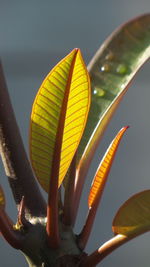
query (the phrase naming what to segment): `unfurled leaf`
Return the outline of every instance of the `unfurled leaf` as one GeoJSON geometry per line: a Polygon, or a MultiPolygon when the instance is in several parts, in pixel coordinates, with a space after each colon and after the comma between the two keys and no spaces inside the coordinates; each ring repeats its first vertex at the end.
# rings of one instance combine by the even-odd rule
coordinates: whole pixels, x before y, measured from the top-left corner
{"type": "Polygon", "coordinates": [[[52,172],[56,180],[58,177],[58,187],[61,184],[68,169],[81,138],[86,123],[90,102],[90,85],[89,76],[81,55],[80,49],[74,49],[72,52],[56,65],[44,80],[40,88],[33,104],[31,118],[30,141],[30,152],[32,165],[38,180],[43,188],[48,191],[49,182],[52,172]]]}
{"type": "Polygon", "coordinates": [[[105,130],[110,120],[127,90],[133,78],[137,72],[150,56],[150,13],[136,18],[128,22],[115,31],[102,45],[97,52],[89,64],[88,67],[91,79],[92,91],[92,101],[87,123],[81,142],[78,149],[80,159],[77,172],[75,193],[76,191],[75,208],[77,210],[88,168],[91,162],[105,130]]]}
{"type": "Polygon", "coordinates": [[[92,91],[92,101],[86,128],[79,149],[80,156],[84,150],[83,159],[85,162],[80,163],[80,168],[82,168],[82,164],[85,165],[89,164],[89,158],[91,159],[99,143],[105,129],[121,100],[134,76],[143,64],[147,61],[150,56],[150,13],[136,18],[128,22],[115,31],[102,45],[92,59],[88,66],[89,74],[90,72],[92,91]],[[90,136],[92,136],[91,140],[89,141],[90,136]],[[84,149],[87,144],[86,150],[84,149]]]}
{"type": "Polygon", "coordinates": [[[1,186],[0,187],[0,208],[4,208],[5,206],[5,198],[3,190],[1,186]]]}
{"type": "Polygon", "coordinates": [[[125,235],[129,237],[136,236],[150,230],[150,190],[146,190],[146,191],[141,192],[133,196],[129,199],[121,206],[114,219],[112,228],[114,233],[117,234],[121,234],[125,235]]]}
{"type": "Polygon", "coordinates": [[[128,127],[125,127],[121,129],[112,142],[108,148],[97,170],[95,177],[94,177],[90,192],[89,194],[88,203],[89,208],[93,208],[91,207],[95,204],[93,203],[98,203],[103,192],[104,187],[106,183],[109,172],[118,147],[122,137],[128,127]]]}

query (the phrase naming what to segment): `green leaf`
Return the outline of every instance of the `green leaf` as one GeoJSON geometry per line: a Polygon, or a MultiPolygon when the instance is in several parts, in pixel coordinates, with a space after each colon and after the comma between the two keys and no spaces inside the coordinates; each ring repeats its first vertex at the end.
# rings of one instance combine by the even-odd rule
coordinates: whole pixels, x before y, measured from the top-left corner
{"type": "Polygon", "coordinates": [[[121,206],[114,219],[112,229],[115,234],[121,234],[125,235],[129,237],[136,236],[150,230],[150,190],[146,190],[146,191],[141,192],[133,196],[129,199],[121,206]]]}
{"type": "Polygon", "coordinates": [[[79,150],[80,156],[87,144],[87,146],[84,152],[84,159],[85,157],[87,162],[89,157],[92,157],[104,131],[115,110],[119,104],[129,85],[134,76],[143,64],[147,61],[150,56],[150,13],[136,18],[128,22],[116,30],[103,44],[99,49],[89,64],[88,69],[90,73],[92,89],[92,101],[87,124],[79,150]],[[89,142],[90,135],[91,136],[94,130],[94,134],[89,142]]]}
{"type": "Polygon", "coordinates": [[[82,190],[88,169],[87,166],[89,166],[91,162],[105,130],[110,120],[127,90],[133,78],[142,65],[147,61],[150,56],[150,14],[146,14],[132,20],[123,25],[114,32],[110,36],[102,45],[97,52],[89,64],[88,69],[90,73],[92,89],[92,101],[88,119],[85,131],[78,149],[79,163],[77,169],[76,182],[76,186],[75,190],[76,194],[75,205],[75,211],[78,208],[82,190]]]}

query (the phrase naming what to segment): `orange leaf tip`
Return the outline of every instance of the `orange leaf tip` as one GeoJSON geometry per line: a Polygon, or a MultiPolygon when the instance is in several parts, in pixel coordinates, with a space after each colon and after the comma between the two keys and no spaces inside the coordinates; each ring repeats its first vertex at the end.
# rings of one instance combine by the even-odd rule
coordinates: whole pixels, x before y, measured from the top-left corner
{"type": "Polygon", "coordinates": [[[106,183],[107,178],[114,158],[118,147],[121,140],[125,132],[129,127],[130,126],[126,126],[121,129],[111,143],[106,152],[97,170],[91,186],[91,189],[89,194],[88,203],[89,208],[93,208],[91,207],[96,204],[93,203],[99,203],[100,198],[103,192],[104,187],[106,183]]]}

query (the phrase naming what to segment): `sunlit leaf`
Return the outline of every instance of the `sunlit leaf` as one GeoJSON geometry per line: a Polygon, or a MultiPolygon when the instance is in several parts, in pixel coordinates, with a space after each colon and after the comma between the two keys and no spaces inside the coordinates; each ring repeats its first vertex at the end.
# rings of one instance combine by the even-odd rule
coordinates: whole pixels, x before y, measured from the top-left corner
{"type": "Polygon", "coordinates": [[[122,137],[124,133],[128,127],[125,127],[121,129],[112,142],[108,148],[98,168],[95,176],[93,180],[93,181],[89,195],[88,202],[89,208],[93,208],[91,207],[96,203],[98,203],[103,192],[104,187],[106,183],[109,172],[118,147],[122,137]]]}
{"type": "Polygon", "coordinates": [[[90,73],[92,89],[92,101],[87,123],[83,137],[78,149],[80,162],[77,169],[76,186],[75,190],[76,192],[75,209],[77,210],[83,186],[86,176],[88,168],[91,162],[105,130],[110,120],[127,90],[133,78],[137,72],[150,56],[150,14],[146,14],[129,21],[118,29],[104,42],[95,55],[88,66],[89,73],[90,73]]]}
{"type": "Polygon", "coordinates": [[[150,230],[150,190],[146,190],[146,191],[141,192],[133,196],[129,199],[121,206],[114,219],[112,228],[114,233],[117,234],[122,234],[130,237],[131,236],[136,236],[150,230]]]}
{"type": "Polygon", "coordinates": [[[103,133],[115,110],[119,104],[121,99],[130,83],[134,76],[143,64],[147,61],[150,56],[150,13],[136,18],[133,20],[126,23],[119,28],[104,42],[90,62],[88,66],[88,69],[90,73],[92,89],[92,101],[88,119],[84,135],[83,136],[82,141],[79,147],[79,153],[81,154],[86,146],[83,157],[86,162],[85,165],[93,155],[99,143],[103,133]],[[116,107],[112,109],[112,105],[116,107]],[[90,142],[89,139],[92,134],[90,142]],[[109,111],[111,108],[111,114],[109,111]]]}
{"type": "Polygon", "coordinates": [[[80,141],[86,123],[90,102],[90,85],[89,76],[81,55],[80,49],[74,49],[72,52],[56,65],[44,80],[40,88],[33,104],[31,119],[30,142],[30,152],[32,165],[38,180],[43,188],[48,191],[49,181],[53,171],[53,176],[59,176],[58,182],[59,186],[62,182],[65,175],[80,141]]]}
{"type": "Polygon", "coordinates": [[[1,186],[0,187],[0,208],[4,208],[5,206],[5,198],[3,190],[1,186]]]}

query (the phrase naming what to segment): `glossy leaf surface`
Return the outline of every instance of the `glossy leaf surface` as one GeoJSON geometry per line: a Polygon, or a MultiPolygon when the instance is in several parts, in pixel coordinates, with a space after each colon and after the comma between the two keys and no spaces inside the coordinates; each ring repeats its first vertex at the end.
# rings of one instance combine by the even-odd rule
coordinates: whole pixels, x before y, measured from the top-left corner
{"type": "Polygon", "coordinates": [[[90,83],[88,73],[84,63],[79,49],[74,49],[72,52],[56,65],[44,80],[40,88],[33,104],[31,119],[30,142],[30,152],[32,165],[38,180],[43,188],[48,192],[49,179],[50,181],[52,165],[56,171],[59,171],[58,186],[62,183],[64,177],[68,169],[72,159],[80,141],[86,123],[90,102],[90,83]]]}
{"type": "Polygon", "coordinates": [[[89,208],[92,208],[93,204],[99,202],[101,196],[103,192],[104,187],[106,183],[107,178],[114,158],[118,147],[122,137],[128,127],[123,127],[118,133],[108,148],[97,170],[95,177],[94,177],[90,192],[89,194],[88,203],[89,208]]]}
{"type": "Polygon", "coordinates": [[[89,74],[90,72],[92,91],[92,101],[87,124],[80,147],[80,156],[87,144],[83,157],[88,163],[89,157],[92,157],[104,131],[120,101],[122,97],[126,90],[134,76],[143,64],[147,61],[150,56],[150,14],[146,14],[132,20],[123,25],[112,34],[103,44],[92,59],[88,66],[89,74]],[[111,114],[110,115],[109,108],[110,110],[113,104],[116,108],[111,110],[111,114]],[[91,140],[89,141],[90,136],[92,136],[91,140]],[[105,124],[103,123],[105,119],[105,124]]]}
{"type": "Polygon", "coordinates": [[[146,190],[146,191],[141,192],[133,196],[129,199],[121,206],[114,219],[112,228],[114,233],[117,234],[122,234],[130,237],[131,236],[138,235],[150,230],[150,190],[146,190]]]}
{"type": "Polygon", "coordinates": [[[93,158],[95,152],[100,142],[104,132],[108,124],[129,86],[134,76],[141,67],[150,57],[150,14],[146,14],[138,17],[130,21],[123,25],[113,33],[110,36],[99,49],[88,66],[89,73],[90,73],[92,89],[92,99],[91,106],[85,131],[78,150],[79,151],[78,156],[80,160],[78,165],[76,179],[76,185],[75,192],[76,190],[75,206],[76,214],[79,204],[79,202],[88,169],[87,166],[89,166],[93,158]]]}

